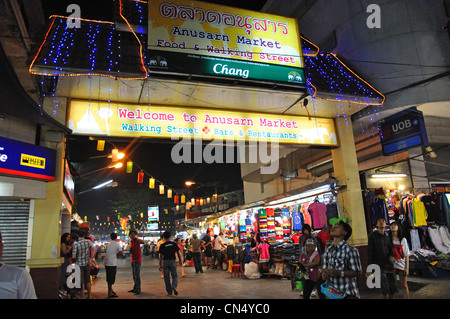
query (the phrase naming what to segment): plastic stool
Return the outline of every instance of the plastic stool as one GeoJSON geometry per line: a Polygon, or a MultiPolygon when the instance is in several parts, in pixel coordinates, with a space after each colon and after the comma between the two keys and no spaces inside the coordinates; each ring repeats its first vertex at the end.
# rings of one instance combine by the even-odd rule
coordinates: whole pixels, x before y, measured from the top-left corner
{"type": "Polygon", "coordinates": [[[232,265],[232,268],[231,277],[236,276],[237,273],[237,278],[238,276],[239,278],[242,271],[242,268],[240,264],[234,264],[236,265],[232,265]]]}

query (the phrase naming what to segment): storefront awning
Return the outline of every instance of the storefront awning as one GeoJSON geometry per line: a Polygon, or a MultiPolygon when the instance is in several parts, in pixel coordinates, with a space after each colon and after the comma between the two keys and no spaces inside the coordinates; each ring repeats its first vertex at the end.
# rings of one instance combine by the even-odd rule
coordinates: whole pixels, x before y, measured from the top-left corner
{"type": "MultiPolygon", "coordinates": [[[[211,220],[238,212],[259,207],[263,207],[269,205],[275,205],[277,201],[281,205],[288,202],[297,200],[296,195],[302,195],[304,192],[306,197],[308,192],[318,190],[322,187],[328,185],[333,186],[328,190],[323,192],[329,192],[332,188],[336,190],[339,188],[334,186],[338,181],[333,177],[329,177],[321,181],[318,181],[309,185],[301,187],[285,193],[275,196],[261,200],[230,208],[230,209],[205,216],[194,218],[180,222],[182,224],[186,225],[196,223],[207,220],[211,220]]],[[[313,196],[320,194],[320,192],[316,192],[313,196]]]]}

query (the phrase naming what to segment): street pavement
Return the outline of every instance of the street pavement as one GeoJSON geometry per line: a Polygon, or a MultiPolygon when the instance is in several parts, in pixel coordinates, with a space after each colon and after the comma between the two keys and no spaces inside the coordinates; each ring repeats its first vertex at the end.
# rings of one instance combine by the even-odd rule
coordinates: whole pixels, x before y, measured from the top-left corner
{"type": "MultiPolygon", "coordinates": [[[[141,294],[137,295],[127,292],[133,288],[133,282],[130,257],[118,259],[118,266],[116,280],[113,288],[119,297],[114,299],[170,299],[187,300],[220,299],[238,300],[243,299],[266,300],[270,299],[285,300],[303,300],[298,290],[292,290],[290,280],[281,278],[275,275],[265,276],[259,279],[247,279],[243,277],[231,277],[230,273],[223,270],[204,269],[204,273],[196,274],[194,267],[185,267],[185,277],[181,277],[181,273],[178,267],[179,282],[178,287],[179,296],[167,296],[165,289],[164,281],[161,277],[158,260],[149,256],[144,256],[141,268],[141,294]]],[[[430,278],[410,276],[408,279],[411,299],[450,299],[450,276],[438,278],[430,278]]],[[[95,299],[107,299],[107,285],[105,277],[105,271],[102,259],[98,261],[100,270],[97,277],[93,281],[92,294],[95,299]]],[[[378,291],[371,289],[361,290],[361,299],[379,299],[378,291]]],[[[396,297],[401,298],[400,294],[396,297]]]]}

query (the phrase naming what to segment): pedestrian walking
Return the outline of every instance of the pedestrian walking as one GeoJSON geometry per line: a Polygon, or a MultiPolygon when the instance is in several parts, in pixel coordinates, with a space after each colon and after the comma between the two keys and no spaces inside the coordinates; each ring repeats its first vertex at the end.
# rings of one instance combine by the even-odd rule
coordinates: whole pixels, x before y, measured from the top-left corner
{"type": "Polygon", "coordinates": [[[65,289],[66,281],[67,268],[72,262],[72,250],[73,244],[72,242],[70,233],[65,233],[61,236],[60,255],[62,257],[64,257],[64,261],[61,266],[61,273],[60,290],[62,293],[65,289]]]}
{"type": "Polygon", "coordinates": [[[201,240],[197,238],[199,237],[195,234],[192,235],[192,240],[190,241],[192,249],[193,258],[194,262],[194,266],[196,273],[203,273],[201,258],[201,247],[204,242],[201,240]]]}
{"type": "Polygon", "coordinates": [[[183,261],[184,263],[184,255],[183,253],[184,249],[184,245],[182,243],[180,238],[176,238],[175,241],[179,248],[181,253],[181,259],[178,259],[178,257],[176,257],[176,260],[180,267],[181,271],[182,277],[185,277],[186,276],[184,272],[183,261]]]}
{"type": "Polygon", "coordinates": [[[208,268],[206,269],[212,268],[212,241],[210,235],[211,233],[212,235],[212,231],[208,230],[206,234],[202,239],[203,242],[202,246],[204,250],[205,258],[205,266],[208,268]]]}
{"type": "Polygon", "coordinates": [[[88,236],[85,230],[80,229],[78,233],[78,239],[75,243],[73,247],[72,254],[72,259],[75,260],[75,264],[80,267],[81,283],[81,298],[84,299],[84,293],[87,289],[87,299],[92,299],[91,290],[90,269],[90,265],[94,256],[96,255],[96,249],[90,239],[87,239],[88,236]]]}
{"type": "Polygon", "coordinates": [[[300,257],[300,262],[302,266],[308,274],[308,279],[303,281],[303,299],[310,299],[311,294],[314,288],[316,288],[318,292],[320,299],[325,299],[325,295],[321,292],[321,288],[320,286],[323,282],[319,273],[319,268],[321,260],[321,256],[316,249],[316,244],[313,239],[308,239],[305,244],[306,249],[306,253],[302,253],[300,257]]]}
{"type": "Polygon", "coordinates": [[[222,269],[222,249],[226,249],[226,246],[223,244],[222,239],[222,235],[221,231],[217,237],[216,236],[213,242],[213,246],[212,251],[214,259],[213,268],[217,267],[217,269],[222,269]],[[217,261],[217,265],[216,267],[216,263],[217,261]]]}
{"type": "Polygon", "coordinates": [[[141,265],[142,261],[141,244],[145,244],[143,240],[138,238],[136,230],[131,230],[129,234],[130,239],[130,248],[131,262],[132,272],[134,283],[134,288],[127,292],[131,292],[135,294],[141,294],[141,282],[140,273],[141,265]]]}
{"type": "Polygon", "coordinates": [[[380,279],[381,287],[381,298],[385,299],[388,298],[392,298],[397,291],[397,287],[393,268],[393,264],[395,260],[392,241],[386,233],[386,222],[385,218],[381,217],[376,220],[376,225],[377,229],[368,237],[368,265],[376,264],[380,267],[381,275],[380,279]]]}
{"type": "Polygon", "coordinates": [[[347,243],[348,238],[351,236],[352,232],[351,226],[341,220],[333,225],[330,231],[330,235],[333,240],[333,244],[329,246],[323,256],[323,266],[322,279],[331,282],[335,288],[346,294],[346,299],[359,299],[360,297],[357,281],[357,277],[361,276],[361,264],[358,250],[347,243]]]}
{"type": "Polygon", "coordinates": [[[106,280],[108,285],[108,298],[113,298],[118,296],[113,289],[113,285],[115,282],[117,270],[117,256],[123,256],[123,252],[121,247],[117,241],[117,233],[110,233],[111,242],[106,246],[106,255],[104,263],[105,267],[106,276],[106,280]]]}
{"type": "MultiPolygon", "coordinates": [[[[156,251],[158,259],[159,261],[160,257],[159,255],[159,251],[161,244],[162,244],[166,241],[165,240],[161,234],[161,237],[157,244],[156,251]]],[[[164,277],[164,273],[161,267],[160,266],[161,278],[162,280],[164,277]]]]}
{"type": "Polygon", "coordinates": [[[2,238],[2,234],[0,230],[0,295],[0,299],[37,299],[33,282],[31,277],[29,273],[25,270],[21,268],[14,266],[1,263],[2,258],[4,249],[4,244],[2,238]]]}
{"type": "Polygon", "coordinates": [[[410,252],[408,244],[406,238],[404,237],[402,228],[398,222],[394,222],[390,224],[390,238],[392,242],[395,259],[393,266],[394,270],[399,276],[400,282],[400,286],[403,292],[403,299],[409,299],[409,289],[407,281],[407,277],[409,274],[409,258],[410,252]]]}
{"type": "Polygon", "coordinates": [[[172,293],[178,295],[177,287],[178,283],[178,279],[176,263],[175,259],[176,254],[181,261],[181,256],[180,249],[176,243],[170,240],[170,232],[166,231],[163,235],[165,242],[160,245],[159,251],[160,255],[159,264],[164,273],[164,280],[166,289],[168,296],[172,296],[172,293]],[[171,280],[170,275],[172,278],[172,283],[171,280]]]}

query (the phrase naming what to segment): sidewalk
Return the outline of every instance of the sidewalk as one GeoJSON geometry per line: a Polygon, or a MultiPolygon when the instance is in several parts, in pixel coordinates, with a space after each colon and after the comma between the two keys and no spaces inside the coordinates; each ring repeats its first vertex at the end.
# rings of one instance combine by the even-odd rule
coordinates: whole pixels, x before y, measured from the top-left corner
{"type": "MultiPolygon", "coordinates": [[[[139,296],[129,292],[133,287],[130,258],[118,259],[118,265],[116,281],[113,288],[119,297],[115,299],[229,299],[303,299],[297,290],[292,290],[290,280],[280,278],[276,276],[266,277],[254,280],[250,280],[243,277],[232,277],[226,271],[218,270],[204,269],[204,273],[196,274],[193,267],[185,267],[186,277],[181,278],[181,271],[178,270],[179,278],[178,289],[179,295],[175,297],[169,297],[166,292],[164,282],[158,269],[158,260],[144,255],[141,270],[141,288],[142,292],[139,296]]],[[[450,299],[450,276],[438,278],[411,277],[408,280],[411,299],[450,299]]],[[[97,299],[107,299],[107,284],[105,278],[105,271],[102,260],[98,260],[100,270],[92,288],[92,295],[97,299]]],[[[379,299],[379,293],[375,290],[366,289],[361,292],[361,299],[379,299]]],[[[401,298],[401,294],[397,296],[401,298]]]]}

